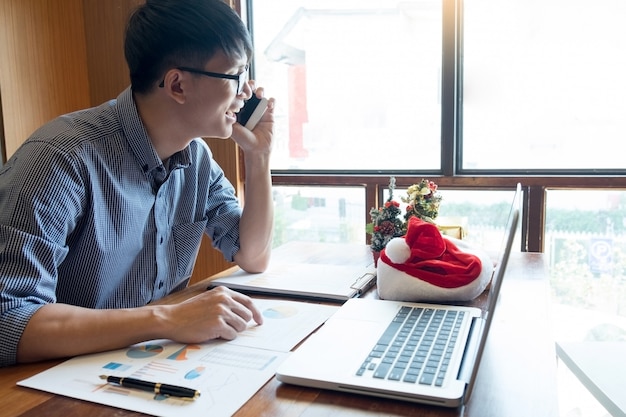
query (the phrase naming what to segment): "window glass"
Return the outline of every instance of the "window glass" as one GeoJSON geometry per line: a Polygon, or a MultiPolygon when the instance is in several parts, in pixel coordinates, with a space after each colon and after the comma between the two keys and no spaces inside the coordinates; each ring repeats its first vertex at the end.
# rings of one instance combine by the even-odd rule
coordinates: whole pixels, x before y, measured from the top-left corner
{"type": "MultiPolygon", "coordinates": [[[[464,229],[463,239],[487,251],[494,256],[494,262],[500,254],[502,247],[506,224],[509,216],[514,195],[514,191],[483,191],[475,190],[471,191],[451,190],[444,189],[439,192],[444,196],[440,208],[440,212],[437,222],[440,226],[447,226],[462,225],[464,229]]],[[[513,251],[520,251],[521,237],[518,230],[513,246],[513,251]]]]}
{"type": "Polygon", "coordinates": [[[441,2],[431,0],[253,0],[253,33],[255,46],[254,71],[259,84],[266,88],[267,94],[277,99],[275,145],[272,160],[272,169],[344,170],[438,169],[440,165],[440,126],[441,20],[441,2]]]}
{"type": "Polygon", "coordinates": [[[626,2],[619,0],[606,0],[591,2],[584,0],[466,0],[464,4],[463,107],[463,169],[620,169],[624,167],[623,154],[609,150],[621,149],[624,141],[623,122],[626,110],[626,39],[624,28],[626,17],[626,2]]]}
{"type": "Polygon", "coordinates": [[[546,232],[545,251],[550,257],[550,275],[557,335],[557,340],[609,340],[616,337],[626,341],[626,190],[548,190],[547,195],[546,232]]]}
{"type": "Polygon", "coordinates": [[[365,190],[361,188],[341,187],[313,187],[273,186],[275,208],[273,246],[277,247],[289,241],[300,241],[365,244],[365,225],[364,212],[365,190]]]}
{"type": "MultiPolygon", "coordinates": [[[[371,219],[362,217],[366,210],[364,205],[365,191],[362,187],[282,186],[273,186],[275,209],[273,246],[277,247],[289,241],[303,241],[366,244],[366,225],[371,219]]],[[[499,254],[505,227],[514,193],[510,191],[468,191],[439,189],[442,199],[437,224],[443,227],[445,233],[455,237],[462,232],[462,239],[484,249],[495,257],[499,254]]],[[[399,203],[403,214],[406,206],[401,200],[406,194],[406,189],[395,189],[394,200],[399,203]]],[[[518,251],[520,247],[520,236],[518,232],[514,246],[514,250],[518,251]]],[[[384,199],[388,199],[388,191],[384,192],[384,199]]]]}
{"type": "MultiPolygon", "coordinates": [[[[438,188],[438,192],[442,197],[438,216],[435,221],[443,233],[456,238],[460,237],[464,240],[476,246],[485,250],[496,259],[502,248],[504,233],[514,195],[514,191],[477,190],[467,191],[438,188]]],[[[393,199],[399,202],[403,214],[407,204],[402,202],[402,198],[406,196],[406,189],[395,189],[393,199]]],[[[521,246],[521,237],[518,231],[513,246],[513,251],[519,251],[521,246]]],[[[384,194],[385,201],[388,197],[388,190],[384,194]]]]}

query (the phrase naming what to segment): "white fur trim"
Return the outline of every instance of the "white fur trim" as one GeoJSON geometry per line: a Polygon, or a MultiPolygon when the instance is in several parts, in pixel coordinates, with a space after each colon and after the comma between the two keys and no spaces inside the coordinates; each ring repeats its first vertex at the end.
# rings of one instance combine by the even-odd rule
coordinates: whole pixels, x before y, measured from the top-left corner
{"type": "MultiPolygon", "coordinates": [[[[405,273],[379,260],[377,270],[377,282],[379,297],[383,299],[402,301],[421,301],[436,302],[459,301],[469,301],[475,298],[483,292],[491,280],[494,267],[491,259],[484,250],[475,247],[464,241],[445,236],[443,237],[453,242],[462,251],[478,256],[482,264],[481,273],[475,280],[465,286],[454,288],[439,287],[405,273]]],[[[387,252],[387,256],[391,258],[387,252]]]]}

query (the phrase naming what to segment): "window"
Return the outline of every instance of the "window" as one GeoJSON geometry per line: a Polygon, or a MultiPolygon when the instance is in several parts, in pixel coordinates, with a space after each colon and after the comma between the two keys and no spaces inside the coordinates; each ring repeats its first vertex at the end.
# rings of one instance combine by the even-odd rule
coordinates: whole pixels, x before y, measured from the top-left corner
{"type": "Polygon", "coordinates": [[[626,18],[626,3],[620,0],[604,0],[598,3],[579,0],[466,0],[464,5],[463,53],[463,169],[496,170],[551,170],[576,171],[602,169],[623,172],[624,158],[619,152],[606,151],[622,148],[624,140],[623,120],[626,110],[626,48],[623,23],[626,18]]]}
{"type": "Polygon", "coordinates": [[[363,188],[335,187],[326,187],[322,190],[318,187],[300,187],[286,186],[273,188],[275,208],[273,246],[276,247],[290,241],[305,241],[339,243],[356,243],[365,244],[363,215],[364,209],[364,192],[363,188]]]}
{"type": "Polygon", "coordinates": [[[278,0],[253,0],[252,24],[255,47],[254,68],[255,76],[271,95],[277,98],[278,129],[272,163],[274,170],[391,170],[440,169],[441,86],[441,5],[440,1],[410,0],[401,1],[375,0],[344,1],[278,0]]]}
{"type": "Polygon", "coordinates": [[[626,39],[620,33],[620,22],[626,20],[626,7],[620,0],[608,0],[593,4],[579,0],[512,0],[505,2],[492,0],[247,0],[244,16],[252,30],[256,52],[253,64],[254,77],[278,100],[278,118],[272,180],[280,193],[300,187],[322,199],[332,188],[359,190],[346,195],[362,200],[348,203],[365,211],[354,222],[366,224],[370,207],[379,206],[390,175],[396,176],[400,188],[427,178],[436,181],[442,190],[512,191],[518,181],[525,187],[522,235],[523,250],[544,251],[547,189],[626,189],[626,173],[619,151],[624,133],[620,129],[626,104],[626,39]]]}
{"type": "MultiPolygon", "coordinates": [[[[462,226],[464,235],[463,239],[488,251],[492,256],[496,257],[502,247],[502,240],[505,233],[505,228],[513,199],[514,191],[481,191],[477,190],[469,191],[443,189],[439,191],[443,197],[437,221],[439,225],[450,226],[462,226]]],[[[521,236],[517,232],[514,247],[519,249],[521,236]]]]}
{"type": "Polygon", "coordinates": [[[549,190],[547,199],[546,234],[547,238],[546,247],[550,260],[551,285],[555,304],[555,320],[559,325],[559,339],[580,340],[610,340],[617,337],[621,340],[626,339],[626,191],[604,190],[549,190]]]}
{"type": "Polygon", "coordinates": [[[336,170],[345,171],[442,172],[447,175],[474,172],[560,172],[567,174],[603,170],[624,175],[621,154],[605,150],[621,146],[623,140],[622,121],[626,107],[626,43],[621,24],[626,18],[626,4],[620,0],[608,0],[592,5],[582,0],[465,0],[248,0],[250,22],[256,47],[254,62],[255,75],[278,100],[279,127],[273,165],[274,170],[336,170]],[[459,161],[446,173],[446,159],[459,161]],[[454,68],[443,68],[449,62],[454,68]]]}

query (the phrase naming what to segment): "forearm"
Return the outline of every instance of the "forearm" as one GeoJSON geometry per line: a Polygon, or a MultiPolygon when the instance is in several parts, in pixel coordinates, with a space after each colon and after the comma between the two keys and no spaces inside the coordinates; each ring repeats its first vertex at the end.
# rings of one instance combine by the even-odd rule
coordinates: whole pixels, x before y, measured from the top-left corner
{"type": "Polygon", "coordinates": [[[19,344],[17,358],[18,362],[30,362],[97,352],[125,347],[135,343],[156,338],[161,334],[167,333],[164,321],[159,312],[160,306],[152,306],[130,309],[102,310],[89,309],[63,304],[49,304],[40,308],[33,316],[26,327],[19,344]]]}
{"type": "MultiPolygon", "coordinates": [[[[240,249],[235,256],[235,262],[243,269],[249,272],[263,272],[268,266],[271,250],[273,223],[273,208],[270,163],[273,136],[275,100],[271,97],[268,101],[268,108],[259,122],[252,132],[237,124],[233,128],[233,140],[240,146],[244,153],[245,169],[245,194],[243,211],[239,228],[240,249]]],[[[256,88],[256,94],[260,97],[264,95],[263,87],[256,88]]]]}
{"type": "Polygon", "coordinates": [[[263,272],[267,267],[271,251],[274,210],[273,206],[271,176],[269,165],[269,154],[258,156],[246,162],[245,196],[243,212],[240,224],[240,250],[235,256],[235,260],[242,269],[251,272],[263,272]]]}
{"type": "Polygon", "coordinates": [[[263,321],[262,314],[255,306],[251,298],[223,287],[219,287],[209,291],[204,291],[180,303],[153,305],[129,309],[112,309],[106,310],[88,309],[62,304],[48,304],[43,306],[33,315],[21,337],[18,347],[17,362],[28,362],[79,355],[121,348],[137,343],[154,339],[168,339],[181,343],[199,343],[218,338],[230,340],[235,338],[238,333],[246,329],[249,321],[253,320],[260,325],[263,321]]]}

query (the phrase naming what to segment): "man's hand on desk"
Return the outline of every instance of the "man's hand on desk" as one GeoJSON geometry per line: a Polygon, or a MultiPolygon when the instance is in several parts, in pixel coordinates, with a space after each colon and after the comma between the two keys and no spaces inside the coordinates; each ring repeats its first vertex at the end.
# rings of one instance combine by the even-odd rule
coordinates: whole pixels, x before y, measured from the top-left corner
{"type": "Polygon", "coordinates": [[[170,334],[167,338],[183,343],[198,343],[217,338],[229,340],[236,338],[237,333],[245,330],[249,321],[253,320],[258,324],[262,324],[263,320],[261,312],[254,304],[253,300],[247,296],[224,287],[217,287],[195,296],[178,304],[166,306],[163,317],[171,327],[170,334]]]}

